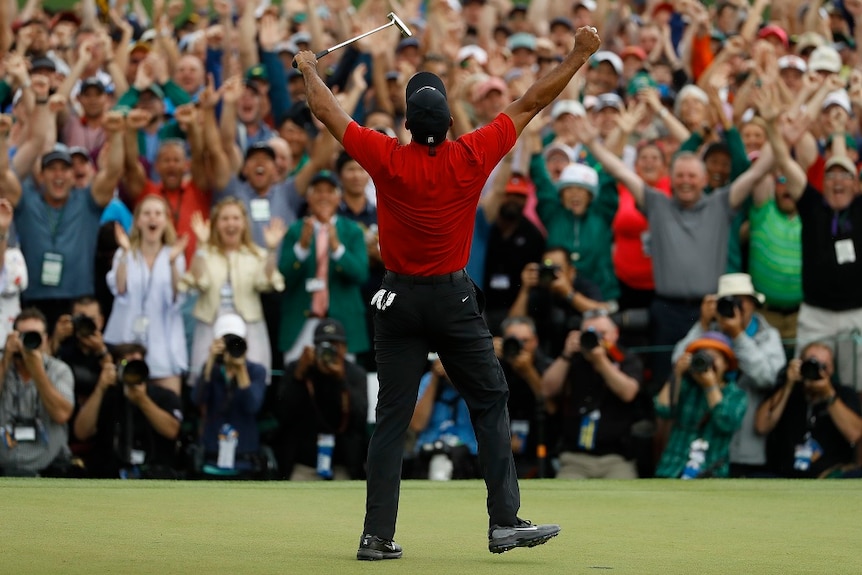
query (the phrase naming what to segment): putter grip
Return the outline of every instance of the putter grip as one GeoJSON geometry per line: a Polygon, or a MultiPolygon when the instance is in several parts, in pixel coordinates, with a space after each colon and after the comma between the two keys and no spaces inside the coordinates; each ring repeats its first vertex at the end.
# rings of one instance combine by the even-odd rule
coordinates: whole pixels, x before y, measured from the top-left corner
{"type": "MultiPolygon", "coordinates": [[[[328,54],[331,51],[328,49],[326,49],[315,54],[316,59],[319,59],[328,54]]],[[[295,59],[294,59],[292,63],[292,68],[297,68],[297,63],[295,59]]]]}

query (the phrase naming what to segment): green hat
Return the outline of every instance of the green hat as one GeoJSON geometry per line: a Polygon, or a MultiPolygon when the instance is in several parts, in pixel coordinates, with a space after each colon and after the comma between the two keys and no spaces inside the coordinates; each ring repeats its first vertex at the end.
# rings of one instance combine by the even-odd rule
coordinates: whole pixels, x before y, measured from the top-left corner
{"type": "Polygon", "coordinates": [[[246,82],[254,80],[260,80],[265,82],[269,82],[268,76],[266,70],[263,65],[258,64],[252,67],[246,72],[245,77],[246,82]]]}
{"type": "Polygon", "coordinates": [[[627,88],[627,93],[630,95],[635,95],[642,90],[646,88],[656,88],[657,84],[647,72],[637,72],[629,82],[627,88]]]}
{"type": "Polygon", "coordinates": [[[142,93],[148,91],[152,92],[158,99],[165,100],[165,95],[163,90],[158,84],[154,83],[145,89],[141,91],[142,93]]]}

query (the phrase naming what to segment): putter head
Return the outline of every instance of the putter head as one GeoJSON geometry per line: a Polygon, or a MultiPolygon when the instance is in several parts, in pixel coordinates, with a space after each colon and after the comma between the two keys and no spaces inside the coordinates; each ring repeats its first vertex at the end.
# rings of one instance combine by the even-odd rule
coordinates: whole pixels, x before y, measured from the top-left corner
{"type": "Polygon", "coordinates": [[[411,37],[412,33],[405,23],[395,14],[391,12],[386,16],[399,30],[403,38],[411,37]]]}

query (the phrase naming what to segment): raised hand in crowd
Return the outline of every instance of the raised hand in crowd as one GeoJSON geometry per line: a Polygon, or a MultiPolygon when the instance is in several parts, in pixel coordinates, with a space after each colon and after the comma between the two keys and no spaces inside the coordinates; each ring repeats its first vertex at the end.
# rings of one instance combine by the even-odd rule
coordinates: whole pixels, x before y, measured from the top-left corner
{"type": "Polygon", "coordinates": [[[208,245],[210,239],[211,229],[209,220],[205,220],[201,212],[197,211],[192,215],[191,222],[191,227],[197,241],[197,246],[203,248],[208,245]]]}
{"type": "Polygon", "coordinates": [[[131,246],[129,237],[119,222],[114,222],[114,233],[115,241],[119,249],[128,254],[131,250],[131,246]]]}
{"type": "Polygon", "coordinates": [[[264,239],[267,249],[272,251],[277,250],[283,239],[287,231],[287,227],[282,219],[277,217],[273,217],[268,224],[263,227],[263,231],[264,239]]]}

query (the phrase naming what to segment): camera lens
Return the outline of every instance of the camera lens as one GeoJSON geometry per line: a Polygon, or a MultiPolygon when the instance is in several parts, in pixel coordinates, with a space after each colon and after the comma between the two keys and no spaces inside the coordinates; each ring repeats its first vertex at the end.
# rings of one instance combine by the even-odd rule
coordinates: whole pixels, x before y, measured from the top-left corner
{"type": "Polygon", "coordinates": [[[244,356],[247,351],[247,344],[246,340],[239,336],[231,334],[228,334],[223,337],[226,352],[233,358],[238,358],[244,356]]]}
{"type": "Polygon", "coordinates": [[[704,373],[713,367],[714,360],[712,356],[707,352],[703,350],[699,350],[692,355],[690,366],[691,373],[704,373]]]}
{"type": "Polygon", "coordinates": [[[137,385],[145,383],[149,376],[149,369],[145,361],[141,360],[122,360],[118,366],[117,377],[119,381],[125,385],[137,385]]]}
{"type": "Polygon", "coordinates": [[[817,360],[813,358],[810,358],[803,361],[800,367],[800,372],[803,380],[814,381],[821,379],[824,366],[817,360]]]}
{"type": "Polygon", "coordinates": [[[546,287],[550,285],[556,279],[559,269],[559,267],[551,263],[546,262],[540,265],[538,276],[539,285],[546,287]]]}
{"type": "Polygon", "coordinates": [[[503,339],[502,346],[502,351],[504,358],[512,360],[520,354],[522,347],[520,340],[512,336],[508,336],[503,339]]]}
{"type": "Polygon", "coordinates": [[[315,353],[320,362],[326,365],[332,365],[336,363],[338,355],[336,349],[332,343],[323,341],[317,344],[315,348],[315,353]]]}
{"type": "Polygon", "coordinates": [[[730,318],[734,317],[737,309],[741,309],[741,300],[735,296],[725,296],[717,299],[717,312],[721,317],[730,318]]]}
{"type": "Polygon", "coordinates": [[[580,346],[583,351],[590,351],[595,348],[599,345],[599,336],[594,328],[589,328],[581,333],[580,338],[580,346]]]}
{"type": "Polygon", "coordinates": [[[96,331],[96,325],[93,319],[85,315],[77,315],[72,318],[73,329],[76,337],[86,338],[92,336],[96,331]]]}
{"type": "Polygon", "coordinates": [[[30,331],[21,333],[21,342],[24,348],[30,350],[35,350],[41,347],[42,343],[42,337],[40,333],[35,331],[30,331]]]}

